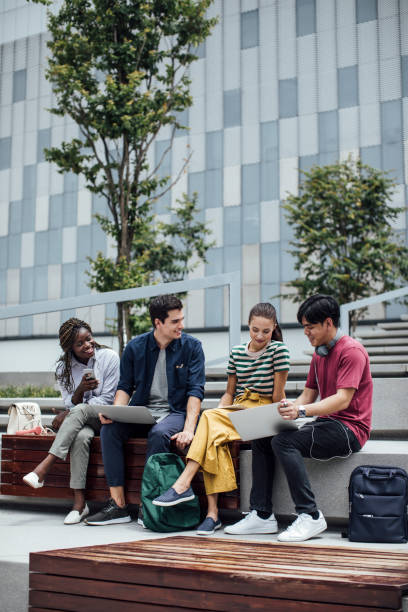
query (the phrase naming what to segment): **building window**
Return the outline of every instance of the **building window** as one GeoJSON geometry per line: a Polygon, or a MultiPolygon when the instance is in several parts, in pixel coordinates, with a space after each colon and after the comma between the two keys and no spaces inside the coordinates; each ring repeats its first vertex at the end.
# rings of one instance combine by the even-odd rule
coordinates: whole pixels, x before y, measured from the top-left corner
{"type": "Polygon", "coordinates": [[[259,25],[258,10],[252,10],[241,14],[241,48],[244,49],[253,47],[258,46],[259,42],[259,25]]]}
{"type": "Polygon", "coordinates": [[[22,70],[18,70],[13,73],[13,103],[25,100],[26,96],[26,70],[24,69],[22,70]]]}

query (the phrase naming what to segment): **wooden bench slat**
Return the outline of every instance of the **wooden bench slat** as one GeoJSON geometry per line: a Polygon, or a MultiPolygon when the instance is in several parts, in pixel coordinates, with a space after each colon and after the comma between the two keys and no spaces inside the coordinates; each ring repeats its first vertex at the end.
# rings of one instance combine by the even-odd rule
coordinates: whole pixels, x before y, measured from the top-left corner
{"type": "MultiPolygon", "coordinates": [[[[30,606],[45,606],[46,612],[54,611],[78,612],[78,610],[86,610],[86,612],[112,612],[112,600],[108,600],[100,598],[91,598],[84,596],[60,594],[58,593],[46,593],[39,591],[31,591],[29,595],[30,611],[34,609],[30,606]]],[[[136,605],[132,602],[115,601],[114,606],[115,612],[134,612],[136,605]]],[[[158,606],[150,604],[141,604],[137,606],[138,612],[164,612],[163,606],[158,606]]],[[[165,610],[171,612],[179,611],[180,607],[174,607],[168,606],[165,610]]]]}
{"type": "MultiPolygon", "coordinates": [[[[104,604],[112,605],[111,599],[115,600],[115,611],[117,607],[117,603],[132,602],[138,611],[140,604],[149,604],[165,606],[167,610],[173,603],[180,608],[190,609],[194,601],[194,609],[222,612],[229,610],[246,610],[261,611],[272,609],[277,612],[310,610],[310,602],[295,601],[291,602],[261,597],[223,593],[200,592],[189,589],[162,588],[158,586],[134,585],[114,582],[46,575],[35,573],[30,573],[30,589],[38,592],[75,595],[82,595],[94,598],[103,598],[104,604]]],[[[367,611],[366,607],[344,605],[331,605],[330,612],[360,612],[367,611]]],[[[327,604],[315,602],[313,609],[317,612],[327,612],[327,604]]],[[[382,610],[379,608],[371,608],[372,612],[382,610]]],[[[37,599],[42,598],[38,594],[37,599]]]]}
{"type": "MultiPolygon", "coordinates": [[[[359,549],[251,542],[212,538],[205,540],[192,537],[179,536],[167,538],[30,554],[30,570],[63,577],[110,581],[141,587],[160,587],[164,589],[184,589],[206,593],[275,599],[309,603],[309,610],[311,601],[326,605],[352,606],[373,611],[378,609],[401,610],[401,595],[408,589],[408,556],[403,553],[390,553],[386,551],[367,551],[359,549]]],[[[199,598],[193,595],[194,606],[198,605],[199,598]]],[[[246,609],[238,607],[225,609],[246,609]]]]}
{"type": "MultiPolygon", "coordinates": [[[[20,449],[2,449],[2,459],[10,461],[29,461],[39,463],[45,456],[45,452],[42,450],[20,449]]],[[[144,466],[145,462],[145,455],[139,454],[133,455],[130,451],[126,450],[125,455],[125,461],[128,466],[144,466]]],[[[90,454],[90,464],[103,465],[102,453],[96,452],[90,454]]],[[[57,459],[56,463],[62,462],[62,460],[57,459]]]]}
{"type": "MultiPolygon", "coordinates": [[[[38,464],[36,462],[12,461],[1,461],[1,471],[2,475],[11,472],[20,475],[21,477],[31,471],[33,471],[38,464]]],[[[70,467],[69,462],[58,462],[53,464],[48,475],[63,475],[70,474],[70,467]]],[[[103,465],[96,465],[90,464],[88,467],[88,476],[104,476],[105,473],[103,465]]],[[[133,467],[131,472],[128,473],[134,475],[137,477],[141,477],[143,472],[143,467],[133,467]]]]}

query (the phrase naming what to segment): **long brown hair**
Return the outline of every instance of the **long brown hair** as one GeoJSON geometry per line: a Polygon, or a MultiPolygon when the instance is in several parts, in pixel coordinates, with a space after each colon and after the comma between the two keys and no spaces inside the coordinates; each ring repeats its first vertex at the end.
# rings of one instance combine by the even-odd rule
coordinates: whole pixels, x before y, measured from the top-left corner
{"type": "MultiPolygon", "coordinates": [[[[59,332],[59,340],[63,353],[59,358],[57,362],[56,374],[55,375],[59,383],[70,393],[74,391],[74,383],[72,375],[72,348],[79,330],[84,327],[92,336],[93,334],[90,325],[86,322],[73,317],[64,322],[60,327],[59,332]]],[[[103,346],[94,341],[94,346],[98,349],[103,346]]]]}
{"type": "Polygon", "coordinates": [[[248,324],[250,324],[253,317],[258,316],[271,320],[277,324],[272,334],[272,340],[283,342],[283,338],[281,329],[277,321],[276,311],[273,305],[267,302],[263,302],[257,304],[253,306],[249,314],[248,324]]]}

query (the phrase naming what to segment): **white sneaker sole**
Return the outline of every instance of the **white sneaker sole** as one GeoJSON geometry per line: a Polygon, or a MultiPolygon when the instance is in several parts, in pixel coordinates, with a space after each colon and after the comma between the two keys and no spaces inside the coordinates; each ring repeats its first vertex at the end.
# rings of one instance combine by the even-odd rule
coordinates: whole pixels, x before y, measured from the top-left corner
{"type": "Polygon", "coordinates": [[[195,495],[190,495],[190,496],[179,499],[172,502],[158,502],[154,500],[152,501],[153,505],[164,507],[168,507],[177,505],[181,503],[193,500],[195,497],[195,495]]]}
{"type": "Polygon", "coordinates": [[[315,537],[323,532],[327,529],[327,524],[326,526],[317,528],[310,533],[306,536],[290,536],[290,534],[285,536],[285,531],[278,535],[277,540],[281,542],[299,542],[306,541],[314,537],[315,537]]]}
{"type": "Polygon", "coordinates": [[[85,524],[93,526],[100,526],[112,524],[118,524],[131,522],[131,516],[126,516],[128,517],[124,517],[102,521],[91,521],[85,520],[85,524]]]}
{"type": "Polygon", "coordinates": [[[235,535],[241,535],[264,534],[274,534],[278,532],[278,526],[265,527],[264,529],[258,528],[242,530],[234,529],[233,526],[225,527],[224,532],[228,534],[235,535]]]}

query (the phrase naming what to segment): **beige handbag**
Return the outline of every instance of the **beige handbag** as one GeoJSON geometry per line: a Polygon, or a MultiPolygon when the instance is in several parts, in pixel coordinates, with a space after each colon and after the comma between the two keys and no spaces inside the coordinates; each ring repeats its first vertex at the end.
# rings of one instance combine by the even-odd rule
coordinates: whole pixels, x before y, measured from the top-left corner
{"type": "Polygon", "coordinates": [[[9,418],[7,429],[7,434],[14,434],[18,431],[31,429],[38,426],[41,426],[41,412],[40,407],[37,403],[31,402],[23,402],[19,403],[15,403],[10,406],[8,410],[9,418]]]}

